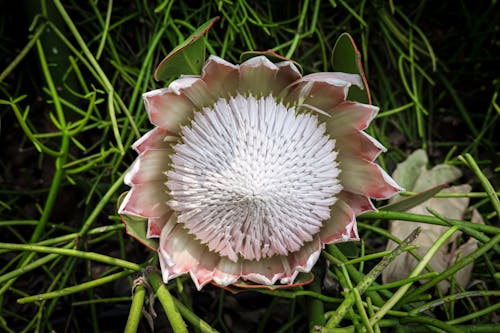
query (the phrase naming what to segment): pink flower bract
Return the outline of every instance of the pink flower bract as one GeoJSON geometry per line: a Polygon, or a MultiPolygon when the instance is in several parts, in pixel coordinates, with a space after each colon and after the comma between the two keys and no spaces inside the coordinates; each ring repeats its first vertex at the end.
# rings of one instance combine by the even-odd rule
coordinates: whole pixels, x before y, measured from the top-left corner
{"type": "Polygon", "coordinates": [[[184,76],[172,82],[168,88],[155,90],[144,94],[146,108],[154,127],[133,145],[139,155],[124,180],[131,188],[119,209],[119,213],[148,218],[147,237],[160,237],[158,250],[164,282],[189,272],[198,289],[212,281],[221,286],[227,286],[241,279],[263,285],[292,284],[299,272],[309,272],[317,260],[324,244],[357,240],[356,215],[375,209],[369,198],[384,199],[402,190],[373,160],[385,148],[363,131],[378,112],[378,107],[346,100],[349,87],[355,85],[362,87],[360,76],[343,73],[319,73],[302,76],[291,60],[274,64],[264,56],[253,57],[238,66],[212,55],[203,67],[202,76],[184,76]]]}

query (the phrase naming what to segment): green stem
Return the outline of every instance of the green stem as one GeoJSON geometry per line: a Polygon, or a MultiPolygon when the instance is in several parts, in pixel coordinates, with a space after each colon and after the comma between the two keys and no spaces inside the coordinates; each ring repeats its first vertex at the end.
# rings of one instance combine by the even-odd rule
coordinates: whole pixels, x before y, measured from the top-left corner
{"type": "MultiPolygon", "coordinates": [[[[453,226],[440,236],[437,240],[424,256],[422,259],[413,270],[409,276],[411,278],[418,276],[425,268],[426,266],[447,240],[459,229],[458,226],[453,226]]],[[[407,292],[413,283],[413,281],[404,285],[397,290],[394,294],[377,312],[370,320],[370,324],[373,325],[375,324],[386,315],[389,310],[393,308],[396,304],[407,292]]]]}
{"type": "Polygon", "coordinates": [[[173,298],[175,305],[184,318],[190,322],[193,326],[194,327],[200,330],[201,332],[206,333],[218,333],[218,331],[210,326],[209,324],[200,318],[195,314],[187,307],[183,304],[177,299],[173,298]]]}
{"type": "Polygon", "coordinates": [[[101,285],[106,284],[127,276],[135,272],[128,270],[126,270],[121,272],[87,282],[77,285],[46,293],[25,297],[18,299],[16,303],[23,304],[40,301],[44,301],[50,299],[57,298],[79,292],[94,288],[101,285]]]}
{"type": "Polygon", "coordinates": [[[33,47],[34,45],[39,39],[46,27],[46,22],[38,27],[31,39],[16,57],[7,67],[0,75],[0,82],[2,82],[17,66],[25,57],[33,47]]]}
{"type": "Polygon", "coordinates": [[[466,153],[462,158],[473,172],[475,173],[485,191],[488,195],[498,217],[500,218],[500,200],[497,195],[493,187],[487,178],[483,173],[475,161],[470,154],[466,153]]]}
{"type": "Polygon", "coordinates": [[[454,265],[437,276],[414,290],[403,299],[405,300],[409,300],[413,299],[425,291],[434,286],[442,280],[452,275],[462,268],[473,262],[488,251],[495,245],[500,241],[500,234],[497,234],[496,236],[475,251],[469,255],[463,258],[454,265]]]}
{"type": "Polygon", "coordinates": [[[17,251],[25,251],[31,253],[35,252],[44,253],[50,253],[69,256],[100,262],[114,266],[120,267],[134,271],[141,271],[142,267],[139,265],[131,262],[116,258],[92,252],[81,251],[72,249],[59,248],[42,246],[25,244],[4,243],[0,243],[0,249],[7,249],[17,251]]]}
{"type": "MultiPolygon", "coordinates": [[[[375,280],[387,266],[391,262],[399,255],[403,252],[406,247],[417,237],[420,232],[420,228],[417,228],[397,247],[388,255],[381,260],[358,284],[355,288],[360,295],[364,293],[366,290],[375,280]]],[[[321,332],[328,332],[339,324],[346,315],[356,301],[356,297],[352,291],[346,295],[344,300],[337,309],[337,310],[329,314],[332,315],[321,332]]],[[[385,308],[386,304],[385,303],[379,311],[380,312],[385,308]]],[[[370,320],[370,326],[374,327],[374,322],[370,320]]],[[[359,297],[359,304],[361,307],[361,300],[359,297]]]]}
{"type": "Polygon", "coordinates": [[[155,271],[148,273],[147,278],[154,290],[164,309],[172,328],[175,333],[188,333],[186,325],[179,312],[174,302],[174,299],[166,287],[162,280],[161,276],[155,271]]]}
{"type": "Polygon", "coordinates": [[[129,314],[124,332],[127,333],[136,333],[139,325],[140,321],[146,293],[146,288],[141,284],[137,284],[134,289],[133,294],[132,302],[129,314]]]}

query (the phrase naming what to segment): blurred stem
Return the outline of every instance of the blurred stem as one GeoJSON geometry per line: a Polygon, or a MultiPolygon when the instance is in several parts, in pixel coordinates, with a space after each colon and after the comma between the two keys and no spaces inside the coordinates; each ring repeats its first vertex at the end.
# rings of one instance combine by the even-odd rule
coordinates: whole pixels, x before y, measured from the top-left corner
{"type": "MultiPolygon", "coordinates": [[[[313,330],[315,326],[323,326],[325,318],[324,315],[324,305],[322,301],[318,299],[314,298],[306,298],[308,307],[309,321],[309,329],[313,330]]],[[[305,287],[315,293],[320,294],[322,293],[321,289],[322,281],[322,275],[313,268],[315,275],[313,282],[305,287]]]]}
{"type": "Polygon", "coordinates": [[[174,333],[188,333],[186,325],[174,303],[174,299],[164,284],[162,279],[157,271],[153,271],[147,274],[147,278],[154,290],[164,309],[172,328],[174,333]]]}
{"type": "Polygon", "coordinates": [[[133,333],[137,332],[140,321],[146,293],[146,288],[141,284],[145,282],[138,282],[133,290],[132,302],[129,314],[124,332],[127,333],[133,333]]]}

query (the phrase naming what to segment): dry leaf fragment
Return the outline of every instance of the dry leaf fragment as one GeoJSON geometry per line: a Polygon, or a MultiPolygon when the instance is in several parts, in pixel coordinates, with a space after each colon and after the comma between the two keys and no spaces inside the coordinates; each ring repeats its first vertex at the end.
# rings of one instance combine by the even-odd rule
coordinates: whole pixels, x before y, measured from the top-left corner
{"type": "MultiPolygon", "coordinates": [[[[409,191],[420,192],[439,185],[452,182],[460,178],[461,172],[457,167],[443,164],[438,165],[429,170],[427,167],[428,159],[424,150],[417,150],[398,166],[393,175],[394,179],[409,191]]],[[[416,227],[422,227],[422,232],[415,242],[420,247],[414,251],[422,257],[442,234],[446,231],[448,227],[423,223],[415,223],[397,220],[390,222],[389,230],[396,238],[403,239],[416,227]]],[[[473,252],[477,247],[477,240],[472,238],[460,246],[461,232],[456,232],[441,248],[428,264],[435,272],[442,272],[454,264],[457,259],[462,258],[473,252]]],[[[469,198],[432,198],[417,206],[407,211],[415,214],[430,215],[427,209],[429,208],[450,219],[462,219],[464,214],[468,210],[469,198]]],[[[383,283],[393,282],[408,277],[411,272],[417,264],[417,260],[407,251],[394,260],[382,273],[382,279],[383,283]]],[[[457,282],[463,286],[469,282],[472,270],[472,264],[458,271],[455,277],[457,282]]],[[[470,185],[451,186],[441,192],[464,193],[471,191],[470,185]]],[[[449,290],[449,281],[441,281],[438,286],[444,294],[449,290]]],[[[394,241],[388,241],[387,250],[393,250],[397,245],[394,241]]],[[[480,223],[480,213],[474,212],[473,217],[480,223]]],[[[392,201],[401,200],[396,198],[392,201]]]]}

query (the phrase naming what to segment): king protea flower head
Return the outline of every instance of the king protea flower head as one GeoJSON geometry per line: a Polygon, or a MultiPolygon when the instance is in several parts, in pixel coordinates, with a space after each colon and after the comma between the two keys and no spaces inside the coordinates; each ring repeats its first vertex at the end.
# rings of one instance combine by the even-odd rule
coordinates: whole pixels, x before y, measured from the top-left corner
{"type": "Polygon", "coordinates": [[[373,161],[384,147],[363,131],[379,111],[376,106],[346,100],[349,88],[353,85],[364,87],[359,75],[330,72],[302,75],[292,61],[272,62],[264,56],[253,57],[237,66],[215,56],[210,56],[203,67],[201,76],[182,76],[165,88],[144,93],[144,100],[150,120],[155,127],[133,145],[139,155],[124,179],[131,188],[119,209],[119,213],[148,218],[147,237],[159,237],[158,251],[164,282],[189,272],[198,289],[211,282],[224,286],[243,280],[265,285],[292,284],[299,272],[309,272],[317,260],[324,244],[357,240],[356,215],[375,209],[370,200],[387,198],[400,191],[400,187],[373,161]]]}

